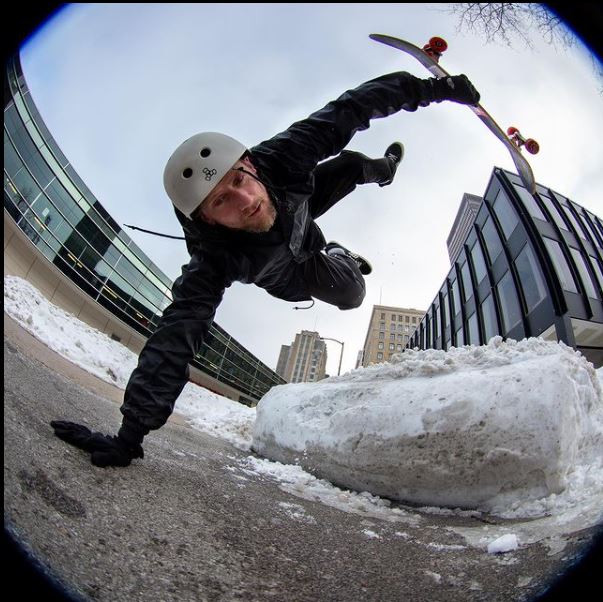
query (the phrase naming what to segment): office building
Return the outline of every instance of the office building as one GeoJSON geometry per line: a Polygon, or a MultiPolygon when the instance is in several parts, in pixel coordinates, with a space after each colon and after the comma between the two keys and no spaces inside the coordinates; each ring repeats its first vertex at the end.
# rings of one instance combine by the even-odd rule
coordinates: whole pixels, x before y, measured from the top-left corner
{"type": "Polygon", "coordinates": [[[425,314],[424,310],[378,305],[374,305],[363,349],[362,366],[366,367],[372,364],[389,361],[394,353],[400,353],[406,347],[416,328],[425,314]]]}
{"type": "Polygon", "coordinates": [[[285,366],[284,371],[277,373],[288,382],[294,383],[305,382],[316,382],[326,377],[327,348],[325,342],[320,336],[318,332],[302,330],[301,333],[296,334],[295,339],[290,346],[282,345],[277,367],[285,366]]]}
{"type": "Polygon", "coordinates": [[[411,347],[446,349],[467,344],[482,345],[495,335],[517,340],[536,336],[565,343],[580,351],[597,367],[603,365],[603,225],[601,218],[565,196],[540,184],[534,196],[529,193],[515,174],[495,167],[476,217],[458,255],[426,314],[410,342],[411,347]]]}
{"type": "MultiPolygon", "coordinates": [[[[170,304],[172,283],[119,226],[81,179],[54,140],[43,121],[31,96],[17,55],[7,61],[5,73],[4,148],[4,222],[5,226],[4,273],[26,278],[52,302],[138,353],[156,326],[163,311],[170,304]]],[[[256,358],[215,322],[199,353],[191,364],[191,380],[222,395],[253,406],[272,386],[285,382],[277,374],[256,358]]]]}
{"type": "Polygon", "coordinates": [[[447,245],[451,266],[458,256],[474,222],[483,198],[465,192],[462,199],[450,233],[447,239],[447,245]]]}

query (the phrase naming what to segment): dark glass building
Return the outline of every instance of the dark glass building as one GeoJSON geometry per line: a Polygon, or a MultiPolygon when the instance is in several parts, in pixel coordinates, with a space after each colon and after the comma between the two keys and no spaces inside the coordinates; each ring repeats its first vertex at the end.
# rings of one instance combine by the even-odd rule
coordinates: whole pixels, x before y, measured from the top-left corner
{"type": "MultiPolygon", "coordinates": [[[[171,301],[171,281],[152,262],[111,217],[77,174],[48,131],[32,99],[21,68],[19,57],[15,56],[6,63],[4,90],[4,210],[44,257],[90,298],[146,339],[153,332],[163,311],[171,301]]],[[[258,400],[273,386],[285,382],[282,378],[255,357],[215,322],[207,339],[192,365],[205,374],[239,393],[238,400],[250,404],[258,400]]]]}
{"type": "Polygon", "coordinates": [[[599,217],[559,193],[540,185],[533,196],[526,190],[517,176],[500,168],[495,168],[472,226],[443,284],[409,343],[410,347],[445,349],[466,344],[481,345],[496,335],[517,340],[535,336],[563,342],[579,350],[597,367],[603,364],[603,225],[599,217]]]}

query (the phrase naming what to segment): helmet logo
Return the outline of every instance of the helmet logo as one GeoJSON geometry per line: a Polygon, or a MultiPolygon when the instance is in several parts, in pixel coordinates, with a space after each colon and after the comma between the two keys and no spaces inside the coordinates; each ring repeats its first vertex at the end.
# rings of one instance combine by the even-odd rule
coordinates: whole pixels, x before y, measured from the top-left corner
{"type": "Polygon", "coordinates": [[[202,170],[205,175],[205,180],[207,181],[211,181],[212,177],[216,175],[217,174],[217,170],[215,169],[211,169],[205,168],[202,170]]]}

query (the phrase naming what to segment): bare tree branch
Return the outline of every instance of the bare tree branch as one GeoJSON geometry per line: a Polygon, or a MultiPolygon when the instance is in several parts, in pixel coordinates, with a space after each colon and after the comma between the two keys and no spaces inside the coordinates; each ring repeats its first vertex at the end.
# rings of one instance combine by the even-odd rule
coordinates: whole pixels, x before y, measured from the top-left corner
{"type": "Polygon", "coordinates": [[[536,44],[533,38],[536,32],[546,44],[568,48],[574,45],[576,40],[571,30],[565,27],[560,18],[541,4],[535,3],[455,3],[449,5],[449,12],[459,17],[458,31],[465,29],[484,36],[487,42],[501,42],[511,47],[515,38],[520,39],[526,46],[533,48],[536,44]]]}

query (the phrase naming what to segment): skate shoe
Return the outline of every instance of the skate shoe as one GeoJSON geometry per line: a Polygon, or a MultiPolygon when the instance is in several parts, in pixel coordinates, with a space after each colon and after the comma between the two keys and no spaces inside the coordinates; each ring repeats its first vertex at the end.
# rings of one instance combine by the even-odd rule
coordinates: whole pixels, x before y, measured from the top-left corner
{"type": "Polygon", "coordinates": [[[383,182],[379,183],[380,187],[386,186],[392,183],[398,166],[401,162],[403,158],[404,154],[404,145],[400,142],[394,142],[389,145],[384,154],[385,158],[387,158],[391,163],[392,169],[392,173],[389,179],[383,182]]]}
{"type": "Polygon", "coordinates": [[[343,255],[348,257],[354,261],[363,275],[369,275],[372,271],[372,267],[366,259],[359,255],[350,251],[339,243],[332,241],[325,246],[325,253],[330,256],[339,255],[343,255]]]}

